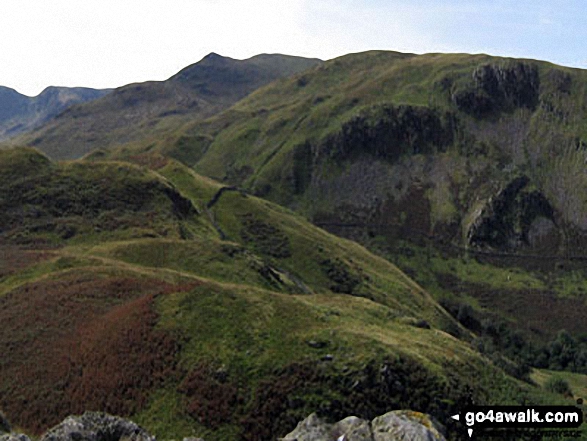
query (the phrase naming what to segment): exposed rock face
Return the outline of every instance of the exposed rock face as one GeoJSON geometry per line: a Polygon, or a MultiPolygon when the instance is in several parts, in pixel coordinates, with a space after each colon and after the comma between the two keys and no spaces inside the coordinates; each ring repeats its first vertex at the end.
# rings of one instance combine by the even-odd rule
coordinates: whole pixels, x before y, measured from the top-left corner
{"type": "Polygon", "coordinates": [[[397,161],[402,155],[429,154],[443,151],[453,142],[454,130],[454,115],[443,113],[424,107],[402,105],[398,106],[382,105],[370,108],[343,124],[340,132],[326,139],[319,149],[321,154],[325,153],[335,160],[352,159],[365,154],[392,162],[397,161]]]}
{"type": "Polygon", "coordinates": [[[472,115],[477,118],[482,118],[503,111],[507,112],[517,108],[526,108],[534,110],[538,104],[540,84],[538,69],[535,65],[519,62],[509,65],[483,65],[474,70],[471,84],[467,87],[454,92],[452,96],[453,101],[459,109],[472,115]]]}
{"type": "Polygon", "coordinates": [[[554,210],[549,202],[543,194],[537,190],[531,191],[526,190],[530,180],[525,175],[515,179],[493,198],[489,201],[472,224],[467,233],[468,243],[473,246],[490,248],[503,251],[512,251],[524,247],[539,248],[542,242],[550,243],[551,248],[550,252],[556,252],[557,238],[546,242],[547,236],[557,235],[554,210]]]}
{"type": "Polygon", "coordinates": [[[114,441],[120,440],[131,441],[155,441],[154,437],[150,435],[138,425],[130,421],[117,417],[102,413],[92,412],[87,412],[80,416],[71,416],[67,418],[61,423],[48,431],[41,439],[41,441],[114,441]]]}
{"type": "Polygon", "coordinates": [[[375,419],[371,422],[352,416],[344,419],[334,424],[328,424],[313,414],[298,424],[295,430],[286,436],[282,441],[330,441],[334,440],[341,441],[444,441],[445,439],[438,424],[434,422],[426,415],[418,412],[408,411],[392,411],[375,419]]]}

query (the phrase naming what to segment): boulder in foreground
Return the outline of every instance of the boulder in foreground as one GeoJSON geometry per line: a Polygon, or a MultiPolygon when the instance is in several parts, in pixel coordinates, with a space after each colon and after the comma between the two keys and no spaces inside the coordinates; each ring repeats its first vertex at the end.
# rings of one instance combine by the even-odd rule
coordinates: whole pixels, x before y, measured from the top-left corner
{"type": "Polygon", "coordinates": [[[341,441],[445,441],[445,437],[441,434],[442,427],[427,415],[418,412],[401,410],[402,411],[393,411],[376,418],[370,422],[353,416],[344,419],[334,424],[328,424],[314,413],[298,424],[295,430],[286,436],[282,441],[330,441],[334,440],[341,441]]]}

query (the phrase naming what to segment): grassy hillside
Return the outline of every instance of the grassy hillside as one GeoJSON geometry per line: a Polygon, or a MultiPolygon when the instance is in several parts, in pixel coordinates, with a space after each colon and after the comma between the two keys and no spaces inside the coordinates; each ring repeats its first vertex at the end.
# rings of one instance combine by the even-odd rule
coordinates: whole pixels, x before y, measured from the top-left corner
{"type": "Polygon", "coordinates": [[[587,137],[586,114],[587,72],[542,62],[466,54],[408,54],[373,51],[333,59],[316,68],[265,86],[214,117],[187,125],[165,139],[154,140],[148,145],[129,145],[109,153],[110,157],[135,159],[154,151],[177,159],[202,174],[284,205],[333,233],[357,241],[405,270],[457,317],[460,308],[472,308],[468,328],[480,333],[483,322],[492,321],[522,334],[524,339],[541,347],[527,350],[540,353],[563,328],[580,341],[585,331],[585,246],[587,237],[586,206],[587,176],[584,171],[587,137]]]}
{"type": "Polygon", "coordinates": [[[272,81],[316,66],[321,60],[273,54],[263,54],[247,60],[236,60],[211,53],[199,62],[187,67],[166,81],[153,81],[128,85],[116,89],[106,97],[85,105],[73,106],[38,129],[10,141],[14,145],[32,145],[55,159],[69,159],[78,158],[95,149],[114,146],[153,137],[163,138],[187,122],[208,117],[228,107],[259,87],[272,81]]]}
{"type": "Polygon", "coordinates": [[[436,234],[449,241],[504,251],[526,249],[556,254],[577,252],[573,245],[585,227],[583,220],[587,208],[578,195],[586,184],[579,165],[584,158],[583,139],[587,131],[582,103],[587,83],[586,72],[530,60],[505,59],[480,55],[439,54],[415,55],[387,52],[367,52],[334,59],[316,69],[280,81],[257,91],[225,112],[185,129],[173,143],[171,138],[160,141],[163,150],[206,175],[247,188],[256,193],[301,211],[316,222],[335,224],[360,223],[388,228],[387,238],[436,234]],[[487,231],[500,230],[494,238],[487,231]]]}
{"type": "Polygon", "coordinates": [[[286,209],[240,191],[226,189],[173,160],[157,157],[148,162],[152,169],[120,162],[91,161],[55,163],[32,149],[0,151],[0,206],[4,215],[0,229],[0,312],[4,330],[0,336],[0,407],[15,426],[37,434],[66,415],[92,409],[130,416],[164,439],[197,435],[212,440],[269,440],[289,432],[298,421],[314,410],[336,420],[351,413],[368,418],[397,407],[430,412],[447,425],[451,439],[458,439],[461,432],[447,417],[467,402],[511,404],[525,399],[537,402],[552,399],[537,388],[511,377],[468,344],[470,336],[432,297],[396,267],[353,242],[333,236],[286,209]]]}

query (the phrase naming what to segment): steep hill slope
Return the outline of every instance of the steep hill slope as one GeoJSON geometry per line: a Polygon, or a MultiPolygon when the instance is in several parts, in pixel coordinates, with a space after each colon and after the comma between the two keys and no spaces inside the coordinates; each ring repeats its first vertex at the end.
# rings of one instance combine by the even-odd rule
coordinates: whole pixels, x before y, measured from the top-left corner
{"type": "Polygon", "coordinates": [[[87,88],[49,87],[35,97],[30,97],[20,94],[12,89],[0,86],[0,141],[2,141],[38,127],[70,106],[90,101],[106,95],[110,89],[100,90],[87,88]]]}
{"type": "Polygon", "coordinates": [[[152,170],[120,162],[85,161],[59,164],[30,149],[0,151],[0,208],[4,214],[0,228],[0,318],[4,328],[0,336],[0,407],[14,424],[37,434],[69,414],[98,409],[133,418],[151,432],[169,438],[199,435],[211,440],[266,440],[285,435],[307,414],[316,411],[336,420],[351,413],[368,418],[397,407],[429,412],[447,424],[451,439],[459,439],[462,430],[447,417],[465,403],[514,403],[523,400],[540,401],[535,388],[510,377],[466,343],[444,332],[448,330],[467,339],[469,335],[421,288],[396,267],[354,243],[329,234],[282,207],[200,177],[180,163],[163,158],[149,162],[152,170]]]}
{"type": "Polygon", "coordinates": [[[289,76],[320,64],[320,60],[274,54],[264,54],[245,60],[237,60],[211,53],[199,62],[187,67],[167,80],[132,84],[119,88],[104,98],[88,104],[73,107],[37,130],[15,140],[14,144],[35,146],[53,158],[60,159],[78,158],[96,148],[113,146],[145,138],[149,135],[164,137],[169,130],[179,128],[182,123],[208,117],[228,107],[256,89],[276,79],[289,76]]]}
{"type": "Polygon", "coordinates": [[[587,183],[580,172],[587,132],[584,103],[587,84],[587,73],[534,61],[506,59],[485,56],[432,54],[419,56],[384,52],[371,52],[341,57],[313,70],[265,87],[220,115],[192,127],[172,145],[166,144],[167,151],[205,174],[244,187],[302,211],[317,223],[364,223],[388,229],[386,236],[435,235],[458,244],[503,251],[548,249],[552,254],[571,253],[583,243],[573,239],[581,236],[587,205],[578,197],[587,183]]]}
{"type": "MultiPolygon", "coordinates": [[[[513,345],[508,349],[543,367],[554,366],[541,355],[560,330],[566,329],[579,339],[587,330],[585,323],[585,247],[587,236],[587,176],[583,170],[587,157],[587,71],[562,67],[543,62],[461,54],[437,54],[419,55],[375,51],[339,57],[317,68],[264,87],[218,115],[185,127],[174,135],[142,146],[128,146],[111,153],[112,158],[140,157],[143,151],[158,151],[182,161],[200,173],[240,187],[296,210],[318,225],[338,235],[354,239],[399,265],[475,332],[491,332],[505,323],[541,349],[503,340],[497,345],[513,345]]],[[[581,369],[587,369],[586,361],[577,362],[581,369]]]]}

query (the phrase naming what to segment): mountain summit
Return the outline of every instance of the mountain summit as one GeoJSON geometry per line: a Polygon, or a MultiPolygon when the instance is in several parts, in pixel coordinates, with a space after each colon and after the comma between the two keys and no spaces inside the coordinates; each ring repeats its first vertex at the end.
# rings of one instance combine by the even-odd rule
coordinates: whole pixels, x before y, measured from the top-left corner
{"type": "Polygon", "coordinates": [[[258,56],[245,60],[237,60],[211,53],[198,62],[183,69],[166,81],[152,81],[127,85],[114,90],[111,94],[86,105],[74,106],[37,130],[13,141],[16,144],[27,144],[35,146],[53,158],[60,159],[77,158],[95,149],[132,142],[149,137],[162,137],[188,122],[203,119],[229,107],[256,89],[279,78],[286,77],[320,64],[320,60],[275,54],[258,56]]]}

